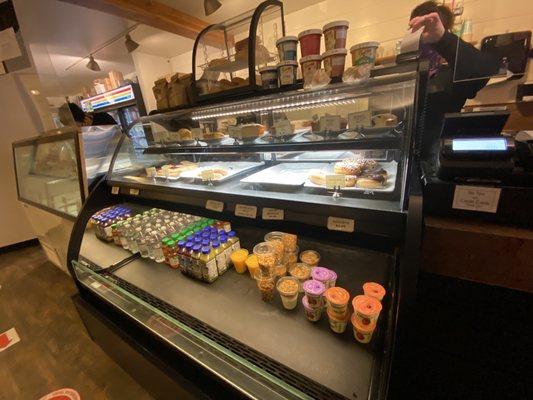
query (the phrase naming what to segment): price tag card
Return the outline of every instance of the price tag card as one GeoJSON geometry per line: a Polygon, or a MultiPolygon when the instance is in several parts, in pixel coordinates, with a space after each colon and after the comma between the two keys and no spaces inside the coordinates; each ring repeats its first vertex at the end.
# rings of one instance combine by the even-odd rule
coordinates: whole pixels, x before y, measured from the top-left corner
{"type": "Polygon", "coordinates": [[[93,282],[89,285],[92,287],[96,289],[100,288],[102,285],[98,282],[94,281],[96,282],[93,282]]]}
{"type": "Polygon", "coordinates": [[[230,137],[240,139],[241,137],[241,127],[237,126],[228,126],[228,128],[227,132],[230,137]]]}
{"type": "Polygon", "coordinates": [[[222,212],[224,208],[224,203],[219,201],[211,200],[207,200],[205,208],[209,210],[218,212],[222,212]]]}
{"type": "Polygon", "coordinates": [[[207,181],[214,180],[214,173],[212,169],[208,170],[205,170],[201,171],[201,177],[203,181],[207,181]]]}
{"type": "Polygon", "coordinates": [[[348,127],[351,129],[355,129],[355,128],[363,126],[364,127],[368,127],[372,125],[371,120],[371,114],[369,110],[365,110],[367,111],[356,112],[348,114],[348,127]]]}
{"type": "Polygon", "coordinates": [[[265,220],[284,220],[284,210],[280,209],[270,208],[263,208],[262,211],[262,219],[265,220]]]}
{"type": "Polygon", "coordinates": [[[355,228],[355,221],[352,219],[341,218],[335,217],[328,217],[327,223],[327,227],[329,230],[345,232],[350,232],[348,233],[354,232],[355,228]]]}
{"type": "Polygon", "coordinates": [[[131,195],[139,195],[139,189],[134,188],[130,188],[129,193],[131,195]]]}
{"type": "Polygon", "coordinates": [[[118,195],[119,194],[120,188],[116,186],[113,186],[111,189],[111,193],[114,195],[118,195]]]}
{"type": "Polygon", "coordinates": [[[331,131],[340,131],[341,127],[341,118],[338,114],[333,116],[326,116],[320,117],[320,129],[322,132],[331,131]]]}
{"type": "Polygon", "coordinates": [[[456,185],[455,190],[452,208],[473,211],[477,211],[491,213],[496,213],[501,192],[501,188],[494,188],[471,186],[456,185]]]}
{"type": "Polygon", "coordinates": [[[235,208],[235,216],[236,216],[255,219],[257,215],[257,208],[258,207],[249,205],[237,204],[235,208]]]}
{"type": "Polygon", "coordinates": [[[326,177],[326,188],[329,189],[340,188],[344,188],[346,185],[346,179],[344,174],[327,174],[326,177]]]}
{"type": "Polygon", "coordinates": [[[293,133],[293,128],[289,120],[285,119],[283,119],[274,123],[274,127],[276,132],[276,135],[289,135],[293,133]]]}
{"type": "Polygon", "coordinates": [[[200,128],[193,128],[191,129],[192,137],[195,139],[203,139],[203,130],[200,128]]]}

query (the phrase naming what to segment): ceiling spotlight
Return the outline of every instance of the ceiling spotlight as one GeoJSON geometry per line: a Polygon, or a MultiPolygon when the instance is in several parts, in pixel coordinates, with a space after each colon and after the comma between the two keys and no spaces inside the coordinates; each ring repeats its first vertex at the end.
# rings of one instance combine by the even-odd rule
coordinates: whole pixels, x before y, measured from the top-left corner
{"type": "Polygon", "coordinates": [[[129,33],[124,37],[126,38],[125,43],[126,48],[128,52],[128,53],[132,53],[133,51],[139,47],[139,44],[132,39],[129,33]]]}
{"type": "Polygon", "coordinates": [[[217,0],[204,0],[204,5],[205,15],[208,16],[213,13],[220,8],[222,4],[217,0]]]}
{"type": "Polygon", "coordinates": [[[96,61],[95,61],[93,56],[91,55],[90,54],[89,61],[86,66],[89,69],[93,71],[101,71],[100,67],[96,61]]]}

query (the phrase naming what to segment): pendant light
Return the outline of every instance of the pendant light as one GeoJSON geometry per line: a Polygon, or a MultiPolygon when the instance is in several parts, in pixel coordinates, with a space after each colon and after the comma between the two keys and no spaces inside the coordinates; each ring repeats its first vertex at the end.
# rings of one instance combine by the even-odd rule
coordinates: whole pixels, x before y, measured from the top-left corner
{"type": "Polygon", "coordinates": [[[93,55],[90,55],[89,60],[89,61],[86,66],[89,69],[93,71],[101,71],[100,67],[96,61],[94,59],[93,55]]]}
{"type": "Polygon", "coordinates": [[[128,53],[132,53],[133,51],[139,47],[139,44],[132,39],[129,33],[125,37],[125,46],[128,52],[128,53]]]}
{"type": "Polygon", "coordinates": [[[204,0],[204,5],[205,15],[208,16],[213,13],[220,8],[222,4],[217,0],[204,0]]]}

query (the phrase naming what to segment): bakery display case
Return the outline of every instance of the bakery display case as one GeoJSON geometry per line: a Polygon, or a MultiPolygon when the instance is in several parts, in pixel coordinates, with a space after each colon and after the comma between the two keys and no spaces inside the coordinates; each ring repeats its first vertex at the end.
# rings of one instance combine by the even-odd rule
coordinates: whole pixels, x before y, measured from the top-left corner
{"type": "Polygon", "coordinates": [[[359,84],[338,83],[315,91],[298,90],[197,107],[140,118],[134,129],[145,134],[143,142],[124,135],[117,147],[107,177],[92,191],[73,230],[69,246],[69,263],[80,293],[74,301],[92,337],[135,377],[131,364],[115,346],[124,340],[148,364],[165,374],[142,380],[153,393],[165,387],[189,398],[325,399],[386,399],[395,343],[404,305],[414,293],[421,219],[420,199],[412,177],[415,139],[428,66],[414,62],[383,69],[359,84]]]}
{"type": "Polygon", "coordinates": [[[276,45],[276,40],[285,34],[283,10],[282,1],[268,0],[260,4],[257,8],[218,24],[208,26],[198,35],[193,48],[193,84],[196,101],[202,101],[209,100],[256,91],[260,85],[259,69],[268,66],[275,66],[279,60],[276,45]]]}
{"type": "Polygon", "coordinates": [[[68,242],[73,225],[89,193],[99,180],[107,173],[115,150],[122,137],[122,130],[117,126],[98,126],[70,129],[53,130],[36,137],[12,143],[15,175],[19,200],[23,203],[23,208],[49,260],[61,268],[67,271],[67,250],[68,242]]]}
{"type": "Polygon", "coordinates": [[[72,218],[76,217],[87,194],[85,188],[80,156],[82,154],[80,138],[75,130],[58,134],[39,137],[13,143],[13,150],[19,200],[23,201],[50,212],[55,213],[72,218]]]}

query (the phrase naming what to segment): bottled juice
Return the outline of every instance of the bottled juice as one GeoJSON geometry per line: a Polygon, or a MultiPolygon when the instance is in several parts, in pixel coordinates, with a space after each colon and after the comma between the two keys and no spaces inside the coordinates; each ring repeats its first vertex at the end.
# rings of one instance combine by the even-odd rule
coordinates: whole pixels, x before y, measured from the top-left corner
{"type": "Polygon", "coordinates": [[[164,237],[162,240],[162,249],[164,257],[164,262],[167,264],[169,264],[168,251],[168,243],[171,239],[168,237],[164,237]]]}
{"type": "Polygon", "coordinates": [[[191,255],[191,259],[190,261],[191,265],[190,269],[191,273],[191,276],[197,279],[201,280],[202,278],[202,273],[200,261],[201,249],[202,246],[199,244],[194,244],[191,255]]]}
{"type": "Polygon", "coordinates": [[[177,245],[178,255],[178,259],[181,271],[184,272],[185,266],[184,255],[186,242],[184,240],[180,240],[177,245]]]}
{"type": "Polygon", "coordinates": [[[215,251],[208,246],[203,246],[201,250],[201,254],[199,258],[199,263],[201,267],[202,275],[203,280],[210,283],[218,278],[217,264],[215,256],[215,251]]]}
{"type": "Polygon", "coordinates": [[[221,244],[219,241],[216,241],[212,242],[212,247],[216,261],[217,271],[218,271],[218,275],[222,275],[227,269],[226,260],[226,255],[225,251],[222,246],[221,248],[221,244]]]}
{"type": "Polygon", "coordinates": [[[239,250],[241,248],[239,239],[236,235],[235,231],[229,231],[228,234],[228,242],[231,246],[232,248],[232,252],[235,251],[239,250]]]}
{"type": "Polygon", "coordinates": [[[231,262],[231,258],[230,257],[232,252],[232,248],[228,241],[226,236],[224,235],[223,235],[219,237],[220,246],[221,250],[220,262],[221,261],[223,260],[222,273],[226,272],[231,262]]]}
{"type": "Polygon", "coordinates": [[[192,241],[190,241],[186,243],[185,250],[183,253],[184,266],[183,264],[182,268],[182,272],[186,273],[188,275],[192,276],[192,257],[193,249],[194,245],[192,241]]]}
{"type": "Polygon", "coordinates": [[[174,269],[175,269],[179,268],[179,262],[177,253],[176,249],[176,245],[174,241],[170,240],[168,243],[168,247],[169,266],[174,269]]]}

